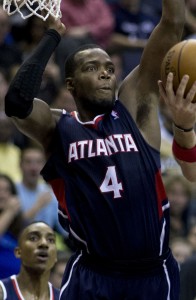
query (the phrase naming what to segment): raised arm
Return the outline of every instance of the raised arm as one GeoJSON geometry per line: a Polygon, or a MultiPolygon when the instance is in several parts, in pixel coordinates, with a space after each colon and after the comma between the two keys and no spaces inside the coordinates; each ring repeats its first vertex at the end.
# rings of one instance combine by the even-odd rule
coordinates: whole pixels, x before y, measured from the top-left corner
{"type": "Polygon", "coordinates": [[[40,143],[44,147],[47,153],[56,124],[55,119],[49,107],[45,102],[35,98],[39,90],[41,83],[43,73],[49,59],[55,49],[60,41],[62,35],[64,34],[65,28],[61,21],[53,18],[49,17],[46,23],[48,29],[40,42],[29,58],[21,66],[11,83],[5,98],[5,113],[12,118],[14,122],[21,132],[40,143]]]}
{"type": "Polygon", "coordinates": [[[159,97],[157,82],[160,76],[161,63],[167,51],[175,44],[181,40],[185,17],[185,5],[184,0],[162,0],[162,16],[159,23],[153,31],[147,43],[142,56],[140,65],[132,72],[128,76],[123,83],[120,89],[119,96],[132,115],[147,141],[154,147],[159,148],[160,140],[160,131],[155,129],[159,128],[158,123],[158,119],[157,108],[159,97]]]}
{"type": "Polygon", "coordinates": [[[165,89],[161,81],[158,82],[160,94],[169,108],[170,109],[174,126],[173,127],[174,138],[173,143],[173,153],[175,157],[181,168],[184,175],[188,180],[196,182],[196,136],[194,128],[196,124],[196,103],[193,103],[192,101],[196,93],[196,81],[193,85],[186,97],[184,95],[185,89],[189,78],[186,74],[183,78],[175,94],[173,90],[173,74],[169,72],[165,89]]]}

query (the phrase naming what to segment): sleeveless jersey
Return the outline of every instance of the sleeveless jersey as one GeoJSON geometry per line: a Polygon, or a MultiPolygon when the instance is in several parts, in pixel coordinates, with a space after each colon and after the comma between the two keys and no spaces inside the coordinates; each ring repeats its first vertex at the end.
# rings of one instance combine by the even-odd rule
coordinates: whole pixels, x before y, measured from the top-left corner
{"type": "Polygon", "coordinates": [[[147,144],[129,113],[120,101],[116,101],[112,113],[98,116],[92,121],[83,123],[78,118],[76,112],[69,114],[64,112],[57,125],[53,152],[41,172],[45,180],[50,183],[59,202],[59,218],[61,223],[77,244],[78,248],[84,249],[91,254],[117,260],[137,260],[159,257],[168,250],[169,228],[169,205],[160,174],[160,153],[147,144]]]}
{"type": "MultiPolygon", "coordinates": [[[[12,275],[12,276],[1,281],[0,280],[0,285],[3,291],[3,300],[27,300],[23,297],[17,282],[16,275],[12,275]]],[[[59,296],[60,292],[58,289],[54,288],[50,282],[48,282],[49,288],[50,296],[49,300],[59,300],[59,296]]]]}

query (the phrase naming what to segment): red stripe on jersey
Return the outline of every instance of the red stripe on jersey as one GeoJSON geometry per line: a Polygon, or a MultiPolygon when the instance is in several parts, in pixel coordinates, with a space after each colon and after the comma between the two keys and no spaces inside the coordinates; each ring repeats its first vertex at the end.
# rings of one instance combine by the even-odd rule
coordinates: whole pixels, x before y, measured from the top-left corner
{"type": "Polygon", "coordinates": [[[55,300],[53,286],[52,288],[52,300],[55,300]]]}
{"type": "Polygon", "coordinates": [[[11,278],[14,289],[19,300],[23,300],[21,297],[19,292],[18,289],[17,285],[14,278],[11,278]]]}
{"type": "Polygon", "coordinates": [[[66,203],[65,190],[65,184],[63,180],[64,179],[58,178],[60,179],[55,179],[51,180],[48,182],[51,186],[56,197],[60,206],[66,213],[69,219],[70,220],[71,220],[67,207],[66,203]]]}
{"type": "Polygon", "coordinates": [[[160,169],[156,174],[155,176],[156,190],[158,204],[158,208],[159,218],[160,220],[163,214],[162,205],[162,201],[166,199],[167,198],[164,186],[163,184],[160,169]]]}

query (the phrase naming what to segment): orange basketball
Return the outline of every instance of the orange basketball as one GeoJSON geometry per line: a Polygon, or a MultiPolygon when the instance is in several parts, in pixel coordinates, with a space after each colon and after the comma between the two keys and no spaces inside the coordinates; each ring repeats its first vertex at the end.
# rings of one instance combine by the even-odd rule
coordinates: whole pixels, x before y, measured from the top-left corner
{"type": "MultiPolygon", "coordinates": [[[[184,74],[185,75],[186,74],[190,76],[185,93],[186,94],[189,90],[196,79],[196,40],[192,39],[188,40],[185,40],[175,45],[168,51],[163,60],[161,67],[161,78],[164,84],[165,84],[168,73],[171,72],[174,74],[174,90],[175,92],[177,88],[184,74]]],[[[196,102],[196,97],[195,95],[193,102],[196,102]]]]}

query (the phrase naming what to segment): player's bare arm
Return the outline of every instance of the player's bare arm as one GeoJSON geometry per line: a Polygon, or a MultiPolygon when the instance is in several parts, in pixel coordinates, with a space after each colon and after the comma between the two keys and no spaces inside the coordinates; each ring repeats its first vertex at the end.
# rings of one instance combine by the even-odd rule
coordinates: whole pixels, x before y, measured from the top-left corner
{"type": "Polygon", "coordinates": [[[119,97],[129,110],[146,139],[151,145],[158,149],[160,145],[160,134],[159,129],[155,132],[155,128],[159,128],[158,121],[157,107],[159,96],[157,82],[160,76],[161,63],[167,51],[175,44],[181,40],[182,33],[184,22],[184,15],[185,8],[184,1],[178,0],[171,1],[169,0],[163,0],[162,16],[159,23],[152,33],[146,46],[141,60],[140,66],[136,69],[126,78],[121,87],[119,97]],[[135,95],[133,98],[133,90],[135,95]]]}
{"type": "MultiPolygon", "coordinates": [[[[173,88],[173,74],[169,72],[166,84],[165,89],[161,81],[158,82],[159,90],[161,96],[170,110],[172,115],[172,119],[174,123],[173,129],[174,137],[175,141],[180,147],[189,151],[188,155],[190,160],[192,155],[196,157],[196,135],[194,130],[196,122],[196,103],[192,102],[195,96],[196,92],[196,84],[195,82],[185,97],[184,95],[185,91],[189,78],[187,75],[183,77],[177,90],[175,95],[173,88]]],[[[186,178],[191,181],[196,181],[196,162],[190,162],[175,158],[181,167],[183,173],[186,178]]]]}
{"type": "Polygon", "coordinates": [[[47,103],[39,99],[35,98],[40,86],[42,74],[45,67],[56,46],[58,45],[60,38],[65,33],[65,28],[59,19],[55,20],[53,17],[49,17],[46,22],[48,30],[45,36],[45,40],[43,39],[29,60],[24,63],[19,70],[19,75],[15,77],[15,78],[9,89],[5,99],[5,110],[7,115],[13,118],[15,124],[19,129],[22,132],[29,137],[35,140],[44,146],[46,153],[48,153],[50,144],[56,124],[56,116],[53,115],[47,103]],[[48,46],[47,39],[51,41],[52,46],[48,52],[48,46]],[[26,73],[30,76],[29,81],[26,77],[26,73]],[[36,76],[32,77],[32,73],[35,71],[36,76]],[[42,60],[44,61],[43,65],[39,64],[42,60]],[[26,80],[25,84],[22,83],[26,80]],[[30,68],[31,72],[28,72],[30,68]]]}

